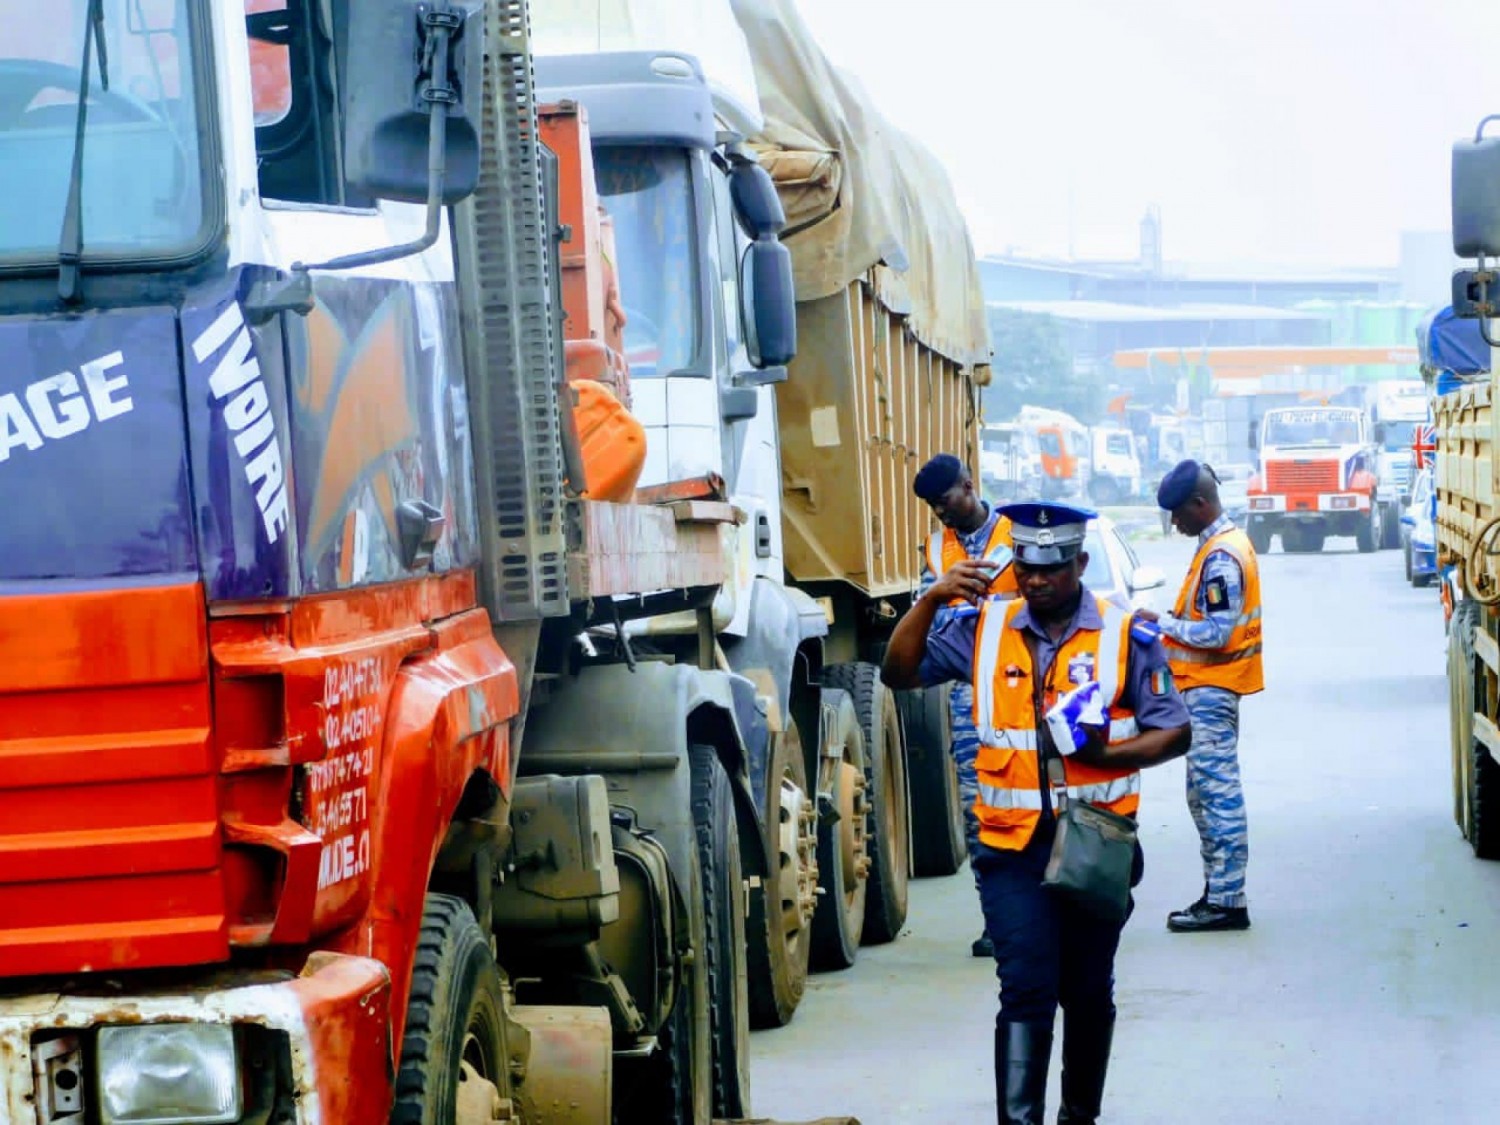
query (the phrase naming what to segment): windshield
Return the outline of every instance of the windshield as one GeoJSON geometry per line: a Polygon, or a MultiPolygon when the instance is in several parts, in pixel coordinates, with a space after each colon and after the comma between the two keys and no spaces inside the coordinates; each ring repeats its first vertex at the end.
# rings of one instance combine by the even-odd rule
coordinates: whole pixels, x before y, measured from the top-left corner
{"type": "Polygon", "coordinates": [[[1106,452],[1112,455],[1128,455],[1133,451],[1129,435],[1123,434],[1111,434],[1106,437],[1106,452]]]}
{"type": "Polygon", "coordinates": [[[1265,444],[1271,446],[1302,445],[1324,445],[1357,444],[1360,440],[1358,412],[1350,410],[1305,409],[1272,412],[1266,416],[1265,444]]]}
{"type": "MultiPolygon", "coordinates": [[[[199,154],[200,130],[193,78],[194,54],[186,0],[106,0],[103,42],[109,89],[100,81],[98,50],[93,51],[82,177],[83,260],[172,257],[191,252],[203,241],[205,212],[199,154]]],[[[73,158],[87,0],[0,0],[0,263],[56,261],[73,158]]]]}
{"type": "Polygon", "coordinates": [[[1408,452],[1412,450],[1417,422],[1413,421],[1389,421],[1384,423],[1384,435],[1382,445],[1385,452],[1408,452]]]}
{"type": "Polygon", "coordinates": [[[626,315],[624,340],[632,377],[666,375],[691,365],[696,352],[696,291],[692,231],[692,198],[687,155],[680,150],[662,147],[602,147],[594,151],[596,178],[603,205],[613,218],[620,292],[626,315]]]}

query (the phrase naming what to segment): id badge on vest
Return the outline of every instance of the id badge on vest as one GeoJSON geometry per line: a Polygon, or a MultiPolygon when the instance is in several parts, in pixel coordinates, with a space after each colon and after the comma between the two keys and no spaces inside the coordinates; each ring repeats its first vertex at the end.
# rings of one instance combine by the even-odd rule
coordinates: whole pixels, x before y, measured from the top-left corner
{"type": "Polygon", "coordinates": [[[1071,657],[1067,666],[1067,675],[1069,683],[1076,687],[1096,680],[1096,658],[1094,653],[1084,652],[1071,657]]]}

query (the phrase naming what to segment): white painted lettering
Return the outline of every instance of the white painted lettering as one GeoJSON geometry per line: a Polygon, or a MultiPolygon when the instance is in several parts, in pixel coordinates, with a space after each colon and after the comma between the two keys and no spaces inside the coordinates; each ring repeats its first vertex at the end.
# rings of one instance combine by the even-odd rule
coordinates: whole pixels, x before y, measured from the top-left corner
{"type": "Polygon", "coordinates": [[[72,371],[65,371],[32,384],[25,390],[26,399],[40,431],[48,439],[60,439],[82,431],[90,424],[89,410],[81,396],[77,377],[72,371]],[[55,405],[50,396],[54,394],[58,397],[55,405]]]}
{"type": "Polygon", "coordinates": [[[115,397],[117,393],[128,389],[128,379],[123,373],[111,379],[104,374],[111,369],[122,365],[124,361],[123,353],[117,351],[98,359],[83,363],[81,370],[95,418],[101,422],[133,410],[133,401],[127,397],[115,397]]]}
{"type": "Polygon", "coordinates": [[[244,324],[241,312],[237,304],[231,303],[209,328],[204,331],[192,344],[195,357],[200,364],[205,362],[223,346],[244,324]]]}
{"type": "Polygon", "coordinates": [[[0,394],[0,463],[9,459],[11,450],[24,445],[29,450],[35,450],[41,447],[44,441],[14,393],[0,394]]]}
{"type": "Polygon", "coordinates": [[[210,390],[223,407],[224,424],[235,434],[234,444],[242,462],[247,482],[253,490],[269,543],[276,543],[289,525],[289,504],[280,444],[276,433],[274,417],[257,359],[252,353],[252,337],[237,306],[231,305],[192,343],[192,351],[202,364],[228,345],[209,380],[210,390]]]}
{"type": "Polygon", "coordinates": [[[268,410],[268,398],[263,381],[256,380],[239,392],[224,408],[224,417],[227,424],[232,431],[239,433],[264,416],[268,410]]]}

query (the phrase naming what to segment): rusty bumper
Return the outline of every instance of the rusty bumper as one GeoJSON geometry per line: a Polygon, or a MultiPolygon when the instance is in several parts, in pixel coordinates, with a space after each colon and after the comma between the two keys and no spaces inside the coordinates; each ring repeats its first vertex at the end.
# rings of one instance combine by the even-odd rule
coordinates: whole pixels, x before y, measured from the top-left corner
{"type": "MultiPolygon", "coordinates": [[[[93,1029],[112,1025],[177,1022],[243,1025],[285,1034],[290,1050],[290,1085],[296,1125],[362,1125],[387,1119],[392,1093],[392,1053],[390,1037],[390,983],[386,968],[375,960],[319,952],[311,957],[299,977],[262,973],[253,980],[229,972],[178,990],[82,994],[54,992],[0,997],[0,1121],[15,1125],[45,1125],[38,1106],[42,1097],[39,1060],[60,1034],[74,1033],[86,1053],[93,1029]]],[[[86,1074],[93,1060],[85,1060],[86,1074]]]]}

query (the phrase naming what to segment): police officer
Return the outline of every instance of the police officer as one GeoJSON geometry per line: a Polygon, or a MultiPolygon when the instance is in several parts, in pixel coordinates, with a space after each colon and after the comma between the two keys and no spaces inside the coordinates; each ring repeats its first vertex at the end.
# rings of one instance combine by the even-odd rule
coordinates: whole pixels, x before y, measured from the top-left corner
{"type": "Polygon", "coordinates": [[[1051,895],[1041,883],[1056,831],[1055,805],[1042,756],[1057,752],[1039,715],[1073,687],[1094,682],[1110,706],[1108,727],[1086,727],[1084,748],[1063,760],[1067,795],[1133,817],[1139,806],[1139,769],[1183,754],[1190,736],[1188,715],[1171,681],[1157,632],[1084,588],[1081,578],[1088,560],[1082,548],[1089,511],[1058,503],[1021,503],[999,509],[1012,523],[1014,566],[1021,599],[1000,599],[988,594],[998,563],[966,558],[952,564],[897,625],[886,652],[881,678],[894,689],[966,679],[973,684],[978,740],[976,814],[981,829],[977,873],[988,932],[993,941],[1001,995],[994,1040],[998,1121],[1015,1125],[1041,1125],[1056,1011],[1063,1008],[1062,1123],[1094,1123],[1100,1111],[1114,1024],[1113,964],[1122,924],[1102,921],[1051,895]],[[960,597],[979,610],[937,622],[939,608],[960,597]]]}
{"type": "Polygon", "coordinates": [[[1198,831],[1205,874],[1204,893],[1195,903],[1168,916],[1168,928],[1175,932],[1243,930],[1250,926],[1245,887],[1248,846],[1246,815],[1237,754],[1240,697],[1263,690],[1260,583],[1256,555],[1248,536],[1223,512],[1212,468],[1184,459],[1161,481],[1156,498],[1181,534],[1198,537],[1198,548],[1172,613],[1159,619],[1172,673],[1192,717],[1192,746],[1186,761],[1186,800],[1198,831]]]}
{"type": "MultiPolygon", "coordinates": [[[[957,457],[943,452],[924,464],[913,480],[913,493],[927,504],[943,526],[930,534],[923,551],[921,575],[917,595],[920,599],[959,559],[992,559],[999,567],[991,583],[991,593],[1015,597],[1017,584],[1010,563],[1012,558],[1010,521],[981,499],[970,475],[957,457]]],[[[966,844],[977,891],[979,884],[977,869],[979,826],[973,807],[978,794],[975,765],[979,739],[973,721],[972,689],[967,681],[953,683],[949,696],[951,751],[955,764],[964,819],[966,844]]],[[[970,948],[974,957],[993,957],[993,946],[983,929],[970,948]]],[[[939,609],[939,624],[956,611],[975,611],[962,597],[939,609]]]]}

